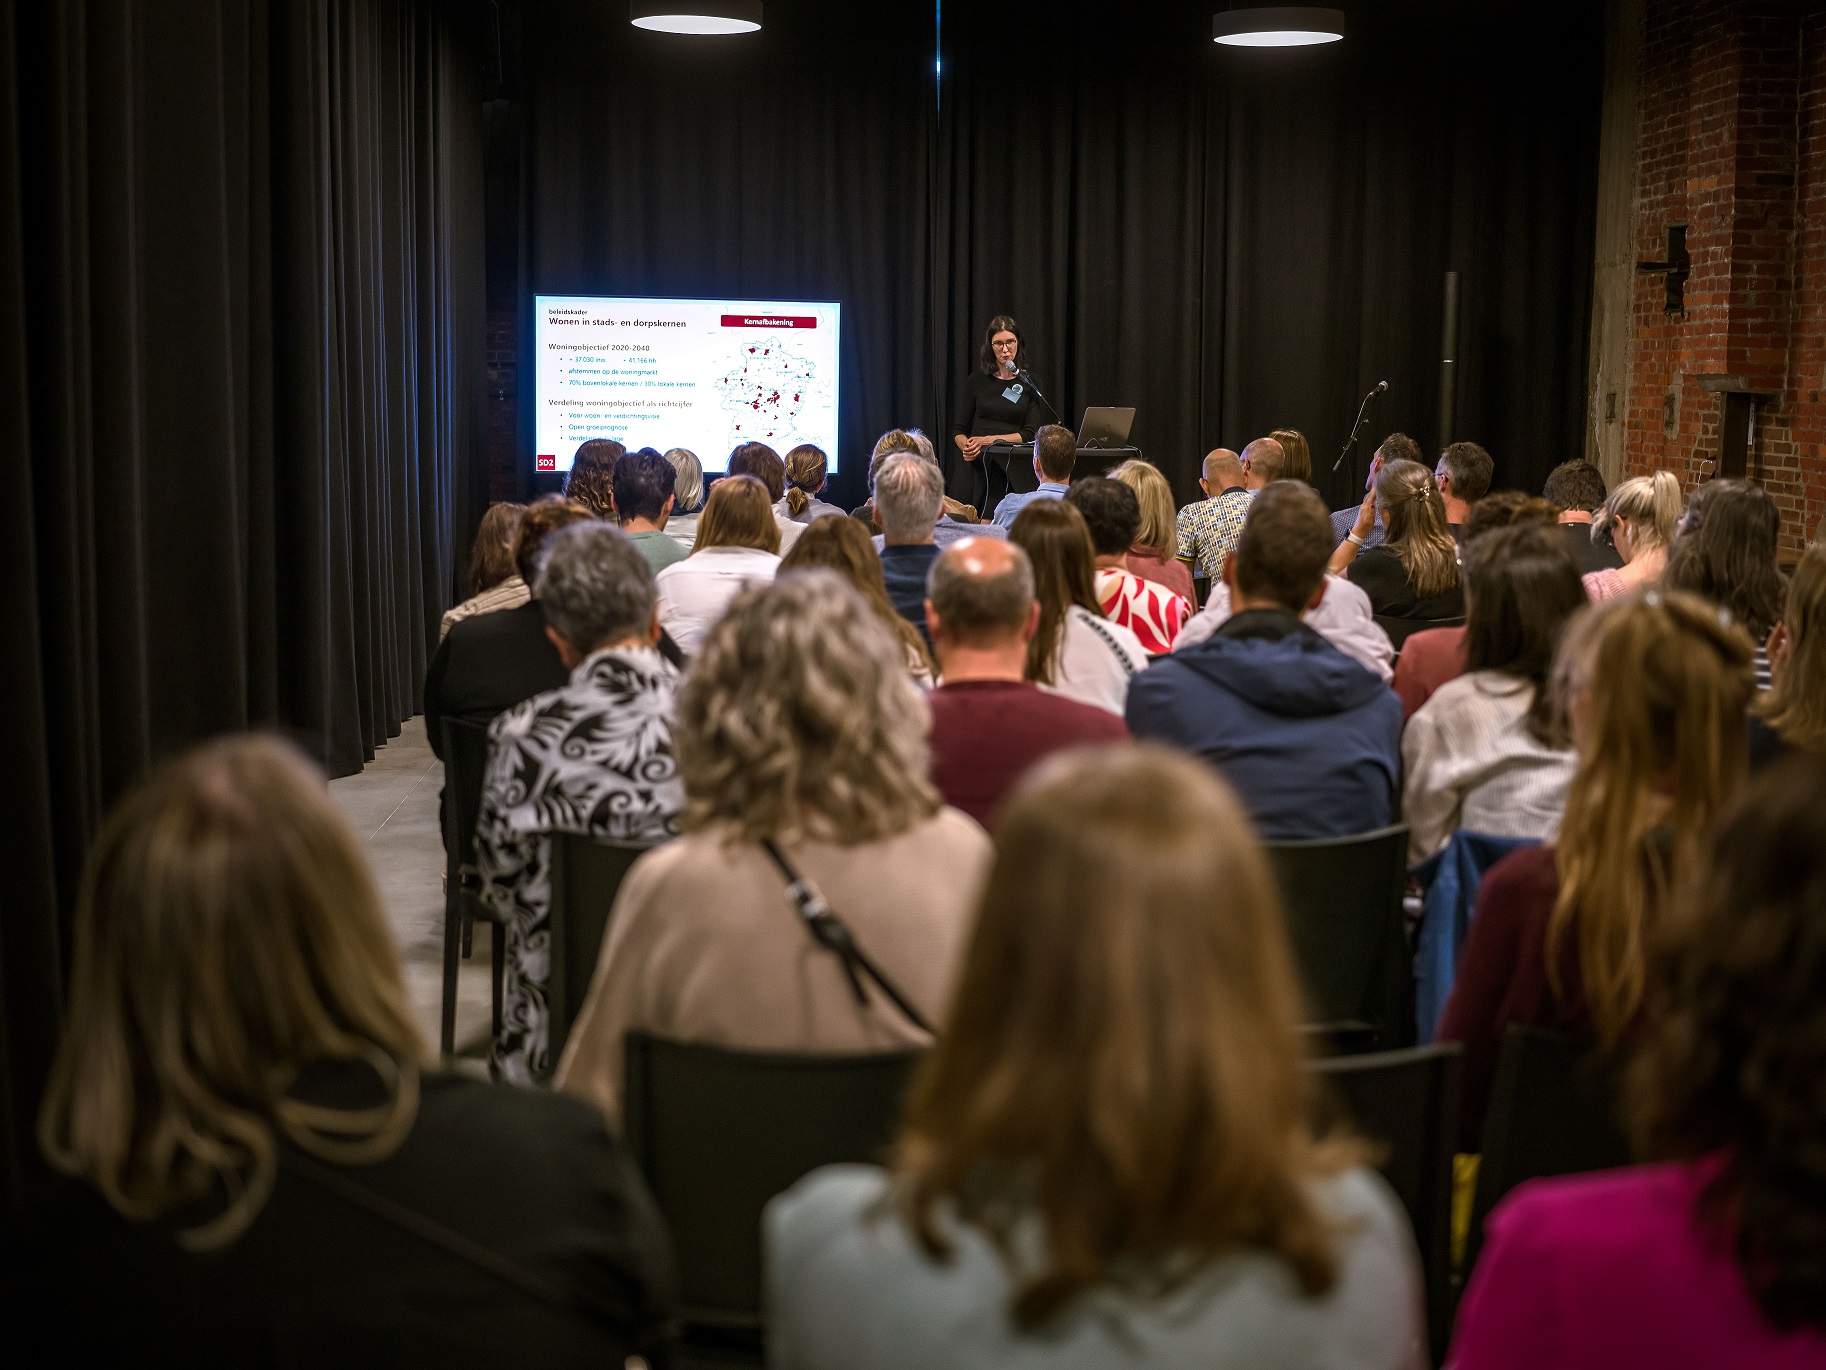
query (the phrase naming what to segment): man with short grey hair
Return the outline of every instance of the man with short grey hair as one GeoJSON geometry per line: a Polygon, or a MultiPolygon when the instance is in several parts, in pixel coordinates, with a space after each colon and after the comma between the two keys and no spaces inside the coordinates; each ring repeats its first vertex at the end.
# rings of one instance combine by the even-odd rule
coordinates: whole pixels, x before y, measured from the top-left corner
{"type": "Polygon", "coordinates": [[[587,521],[552,535],[537,587],[548,636],[571,673],[569,684],[526,700],[494,720],[475,841],[481,900],[507,928],[502,1025],[491,1054],[491,1071],[515,1083],[534,1084],[549,1078],[558,1044],[548,1039],[547,995],[551,848],[554,833],[579,834],[633,846],[654,846],[676,835],[685,795],[674,762],[671,731],[679,673],[657,651],[660,634],[654,573],[647,559],[621,532],[603,523],[587,521]]]}
{"type": "Polygon", "coordinates": [[[933,722],[930,738],[933,781],[949,803],[989,826],[1006,793],[1040,759],[1066,747],[1127,741],[1129,735],[1122,721],[1103,709],[1040,689],[1026,680],[1028,659],[1040,616],[1031,561],[1020,545],[985,538],[962,540],[938,556],[931,569],[925,611],[943,683],[928,696],[933,722]]]}
{"type": "Polygon", "coordinates": [[[873,492],[874,518],[885,540],[880,552],[884,579],[890,599],[900,614],[924,631],[924,605],[927,574],[939,554],[934,532],[943,504],[943,474],[938,466],[913,453],[897,453],[888,457],[877,472],[873,492]]]}

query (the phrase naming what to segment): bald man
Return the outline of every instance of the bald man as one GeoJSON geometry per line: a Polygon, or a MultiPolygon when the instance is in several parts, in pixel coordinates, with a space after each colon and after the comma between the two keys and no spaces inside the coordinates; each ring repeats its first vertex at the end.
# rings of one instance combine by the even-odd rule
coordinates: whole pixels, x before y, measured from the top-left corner
{"type": "Polygon", "coordinates": [[[1284,477],[1286,464],[1285,452],[1279,441],[1273,438],[1258,438],[1245,446],[1241,458],[1245,473],[1245,487],[1253,493],[1284,477]]]}
{"type": "Polygon", "coordinates": [[[1246,468],[1236,452],[1218,447],[1206,456],[1199,485],[1207,498],[1181,509],[1176,522],[1178,559],[1201,569],[1211,585],[1221,583],[1224,561],[1236,544],[1250,505],[1251,493],[1246,486],[1246,468]]]}
{"type": "Polygon", "coordinates": [[[1128,741],[1125,723],[1108,711],[1039,689],[1025,680],[1026,659],[1040,619],[1032,567],[1024,550],[1013,542],[967,537],[942,552],[929,572],[925,615],[943,683],[930,693],[932,778],[947,801],[989,828],[1005,794],[1034,764],[1049,754],[1070,746],[1128,741]]]}

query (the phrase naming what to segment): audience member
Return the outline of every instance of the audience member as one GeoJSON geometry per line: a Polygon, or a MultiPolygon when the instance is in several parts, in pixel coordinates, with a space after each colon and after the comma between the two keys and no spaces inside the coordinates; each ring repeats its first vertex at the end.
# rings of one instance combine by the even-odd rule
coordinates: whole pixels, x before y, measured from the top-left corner
{"type": "Polygon", "coordinates": [[[666,461],[674,468],[676,475],[674,488],[675,500],[674,508],[665,531],[688,552],[694,547],[698,521],[705,501],[704,475],[700,460],[689,449],[673,448],[664,453],[666,461]]]}
{"type": "Polygon", "coordinates": [[[1447,523],[1447,510],[1433,475],[1425,466],[1399,459],[1381,466],[1373,490],[1361,506],[1356,527],[1334,553],[1329,568],[1366,590],[1376,616],[1423,622],[1463,617],[1464,605],[1455,538],[1447,523]],[[1365,528],[1377,519],[1378,509],[1387,535],[1383,546],[1370,546],[1365,528]]]}
{"type": "Polygon", "coordinates": [[[1245,473],[1245,488],[1254,494],[1272,483],[1283,478],[1286,460],[1285,454],[1278,441],[1272,438],[1257,438],[1246,445],[1240,457],[1245,473]]]}
{"type": "MultiPolygon", "coordinates": [[[[1383,465],[1399,460],[1411,461],[1417,464],[1424,464],[1420,445],[1405,434],[1397,432],[1387,436],[1372,458],[1365,483],[1365,492],[1373,494],[1377,477],[1383,465]]],[[[1334,547],[1340,546],[1355,529],[1362,536],[1364,549],[1381,545],[1384,540],[1384,531],[1380,520],[1369,519],[1367,532],[1356,528],[1361,512],[1361,505],[1334,512],[1330,516],[1333,531],[1334,547]]]]}
{"type": "Polygon", "coordinates": [[[1343,836],[1385,826],[1394,820],[1400,783],[1400,703],[1382,680],[1300,621],[1299,614],[1319,604],[1330,543],[1327,514],[1317,494],[1305,483],[1277,482],[1260,494],[1224,572],[1235,611],[1210,638],[1153,664],[1131,684],[1125,718],[1137,739],[1158,739],[1205,758],[1234,785],[1262,836],[1274,840],[1343,836]]]}
{"type": "MultiPolygon", "coordinates": [[[[873,531],[880,526],[874,516],[872,493],[881,468],[890,456],[904,452],[912,453],[937,466],[938,462],[931,440],[920,429],[896,430],[882,434],[873,452],[868,475],[871,500],[852,512],[852,517],[859,519],[873,531]]],[[[935,544],[941,551],[962,538],[976,536],[1006,537],[1006,530],[980,521],[974,507],[960,502],[947,495],[943,499],[941,515],[934,527],[935,544]]],[[[874,541],[878,552],[885,546],[883,537],[877,532],[874,541]]]]}
{"type": "Polygon", "coordinates": [[[1134,574],[1163,586],[1192,604],[1196,598],[1190,569],[1177,559],[1177,540],[1172,490],[1164,475],[1150,463],[1142,460],[1129,460],[1110,472],[1111,477],[1128,486],[1136,495],[1141,510],[1141,524],[1135,542],[1127,554],[1126,568],[1134,574]]]}
{"type": "MultiPolygon", "coordinates": [[[[504,710],[536,694],[563,686],[570,675],[547,635],[546,619],[536,597],[519,606],[473,616],[456,624],[440,644],[428,665],[423,691],[426,737],[436,757],[443,758],[442,724],[446,716],[484,725],[504,710]]],[[[538,567],[547,540],[560,529],[594,517],[586,507],[550,495],[530,505],[523,514],[515,545],[514,560],[519,579],[528,586],[536,584],[538,567]]]]}
{"type": "Polygon", "coordinates": [[[1457,442],[1449,445],[1442,451],[1434,472],[1434,480],[1445,507],[1447,525],[1455,539],[1462,540],[1462,530],[1473,506],[1487,494],[1493,477],[1493,461],[1486,449],[1473,442],[1457,442]]]}
{"type": "Polygon", "coordinates": [[[1519,849],[1486,871],[1438,1037],[1462,1043],[1461,1149],[1477,1152],[1502,1034],[1511,1022],[1592,1036],[1606,1046],[1617,1046],[1637,1023],[1645,980],[1645,948],[1657,933],[1668,896],[1691,883],[1704,836],[1735,790],[1745,769],[1745,711],[1753,691],[1749,646],[1740,629],[1722,623],[1713,608],[1689,594],[1658,592],[1604,603],[1568,631],[1555,668],[1579,756],[1556,844],[1519,849]]]}
{"type": "Polygon", "coordinates": [[[613,498],[613,472],[626,451],[625,445],[613,440],[593,439],[579,445],[564,483],[564,498],[584,507],[600,519],[613,520],[615,516],[613,498]]]}
{"type": "Polygon", "coordinates": [[[480,521],[470,559],[469,576],[469,598],[445,612],[440,622],[439,639],[440,643],[454,624],[475,615],[523,605],[530,597],[530,591],[514,564],[513,554],[525,505],[511,502],[496,502],[487,509],[480,521]]]}
{"type": "Polygon", "coordinates": [[[1667,588],[1696,594],[1725,610],[1747,632],[1755,648],[1754,664],[1758,690],[1767,690],[1772,682],[1766,641],[1783,616],[1788,582],[1777,564],[1781,516],[1773,497],[1760,485],[1739,478],[1710,481],[1694,493],[1669,553],[1663,580],[1667,588]]]}
{"type": "Polygon", "coordinates": [[[1010,492],[997,504],[993,518],[994,524],[1007,529],[1022,509],[1036,500],[1063,498],[1067,492],[1076,458],[1076,438],[1069,429],[1058,424],[1047,424],[1037,429],[1033,442],[1033,468],[1039,483],[1035,490],[1028,492],[1010,492]]]}
{"type": "Polygon", "coordinates": [[[1180,509],[1176,524],[1178,557],[1202,570],[1213,589],[1221,581],[1224,561],[1233,549],[1251,505],[1251,494],[1244,485],[1245,475],[1239,456],[1221,447],[1205,456],[1199,484],[1206,498],[1180,509]]]}
{"type": "Polygon", "coordinates": [[[1127,569],[1127,557],[1140,525],[1140,505],[1132,489],[1118,481],[1096,476],[1077,481],[1065,498],[1084,518],[1096,557],[1095,591],[1103,615],[1110,621],[1130,629],[1149,655],[1166,654],[1192,611],[1191,601],[1162,585],[1139,577],[1127,569]]]}
{"type": "Polygon", "coordinates": [[[654,448],[644,448],[626,455],[617,463],[612,477],[615,515],[624,534],[656,572],[684,559],[689,553],[664,532],[675,500],[676,473],[672,465],[654,448]]]}
{"type": "Polygon", "coordinates": [[[1548,677],[1565,626],[1588,605],[1577,566],[1557,529],[1523,525],[1496,530],[1467,543],[1465,673],[1441,686],[1410,719],[1403,736],[1404,816],[1410,827],[1410,862],[1416,864],[1441,849],[1459,828],[1493,836],[1550,839],[1557,831],[1576,761],[1548,677]]]}
{"type": "Polygon", "coordinates": [[[1041,501],[1024,508],[1009,532],[1009,539],[1026,553],[1032,566],[1040,614],[1028,650],[1024,677],[1041,689],[1122,715],[1131,679],[1148,665],[1148,656],[1134,632],[1103,617],[1095,589],[1095,555],[1087,525],[1078,510],[1066,501],[1041,501]]]}
{"type": "Polygon", "coordinates": [[[1597,466],[1581,458],[1561,463],[1548,476],[1543,489],[1544,498],[1559,508],[1558,521],[1563,534],[1583,573],[1620,569],[1624,562],[1612,546],[1599,538],[1594,527],[1594,517],[1607,501],[1607,486],[1597,466]]]}
{"type": "Polygon", "coordinates": [[[908,670],[915,682],[928,689],[934,682],[934,666],[923,632],[897,611],[887,593],[881,562],[866,531],[857,519],[816,519],[781,562],[780,573],[817,567],[835,571],[852,585],[902,643],[906,653],[908,670]]]}
{"type": "Polygon", "coordinates": [[[1039,618],[1031,564],[1021,547],[1004,541],[973,539],[955,544],[935,561],[925,608],[943,683],[932,695],[932,778],[946,801],[989,828],[1005,794],[1036,762],[1056,751],[1076,745],[1126,741],[1129,734],[1120,719],[1103,709],[1041,690],[1024,679],[1026,658],[1039,618]]]}
{"type": "Polygon", "coordinates": [[[1275,429],[1269,436],[1281,446],[1283,452],[1282,479],[1295,480],[1311,484],[1312,464],[1309,444],[1305,436],[1296,429],[1275,429]]]}
{"type": "Polygon", "coordinates": [[[8,1341],[16,1364],[197,1365],[428,1363],[478,1369],[518,1358],[537,1364],[609,1364],[663,1353],[673,1281],[669,1238],[641,1179],[596,1112],[566,1098],[433,1072],[360,839],[348,829],[318,770],[288,744],[263,736],[213,741],[167,764],[116,806],[94,844],[76,910],[67,1022],[39,1112],[39,1143],[60,1179],[11,1237],[8,1341]]]}
{"type": "Polygon", "coordinates": [[[842,515],[845,511],[818,498],[828,481],[828,458],[823,450],[811,444],[800,444],[789,451],[784,460],[785,493],[775,507],[777,514],[795,523],[808,524],[815,519],[830,515],[842,515]]]}
{"type": "Polygon", "coordinates": [[[1633,1064],[1629,1110],[1639,1152],[1654,1164],[1524,1185],[1499,1206],[1460,1313],[1453,1362],[1463,1370],[1551,1366],[1588,1370],[1636,1364],[1664,1370],[1760,1370],[1826,1364],[1826,1176],[1818,1143],[1819,1083],[1826,1071],[1826,770],[1812,760],[1793,763],[1755,785],[1706,845],[1708,858],[1689,889],[1674,890],[1685,911],[1652,964],[1643,1037],[1633,1064]]]}
{"type": "Polygon", "coordinates": [[[803,524],[795,522],[780,511],[785,492],[785,465],[778,453],[769,445],[759,442],[748,442],[739,445],[732,451],[727,467],[727,476],[748,475],[762,482],[768,493],[780,532],[780,552],[788,551],[804,528],[803,524]]]}
{"type": "MultiPolygon", "coordinates": [[[[1465,673],[1465,625],[1417,630],[1407,635],[1394,669],[1393,685],[1403,704],[1404,717],[1411,718],[1438,688],[1465,673]]],[[[1557,526],[1557,509],[1545,500],[1516,491],[1500,491],[1476,502],[1462,528],[1461,549],[1468,549],[1471,543],[1488,532],[1517,525],[1557,526]]],[[[1468,550],[1461,550],[1460,557],[1468,557],[1468,550]]]]}
{"type": "Polygon", "coordinates": [[[531,1084],[548,1079],[556,1045],[548,1041],[547,976],[550,958],[550,856],[553,836],[564,832],[646,847],[674,837],[685,796],[674,762],[671,729],[678,672],[658,654],[659,620],[653,570],[629,538],[594,521],[555,534],[537,587],[552,641],[571,674],[566,686],[528,699],[495,720],[475,837],[482,901],[506,928],[502,1024],[491,1053],[492,1071],[515,1084],[531,1084]]]}
{"type": "Polygon", "coordinates": [[[675,737],[687,798],[684,836],[638,859],[621,884],[594,979],[559,1068],[559,1085],[619,1114],[625,1034],[638,1028],[682,1040],[757,1050],[857,1053],[928,1043],[931,1035],[866,978],[861,999],[852,991],[848,963],[813,936],[788,889],[806,880],[902,997],[928,1022],[936,1022],[948,1000],[990,859],[989,841],[972,819],[945,807],[927,777],[928,706],[906,674],[904,646],[857,593],[834,573],[814,568],[742,597],[711,631],[685,682],[675,737]]]}
{"type": "Polygon", "coordinates": [[[1773,687],[1758,699],[1753,723],[1751,764],[1755,769],[1783,751],[1795,750],[1826,760],[1826,548],[1816,543],[1807,549],[1794,573],[1783,615],[1770,636],[1768,647],[1773,687]]]}
{"type": "Polygon", "coordinates": [[[1648,477],[1637,477],[1621,482],[1611,493],[1593,525],[1593,539],[1609,537],[1622,563],[1620,570],[1605,568],[1585,574],[1584,581],[1589,597],[1598,602],[1659,583],[1665,571],[1669,549],[1685,507],[1678,477],[1667,471],[1659,471],[1648,477]]]}
{"type": "Polygon", "coordinates": [[[888,595],[897,612],[925,634],[925,604],[927,576],[939,553],[934,531],[942,509],[944,478],[938,465],[912,453],[892,454],[882,466],[874,482],[874,514],[883,536],[880,558],[888,595]]]}
{"type": "Polygon", "coordinates": [[[746,588],[771,582],[779,565],[780,530],[765,486],[753,476],[737,475],[715,483],[701,517],[693,551],[688,558],[657,573],[659,621],[681,651],[690,656],[733,599],[746,588]]]}
{"type": "Polygon", "coordinates": [[[915,1081],[889,1171],[848,1165],[819,1170],[770,1205],[764,1221],[770,1363],[784,1370],[879,1370],[915,1366],[1414,1366],[1423,1337],[1420,1284],[1408,1217],[1351,1141],[1309,1132],[1299,992],[1274,877],[1233,797],[1198,766],[1156,750],[1117,748],[1070,755],[1045,763],[1004,812],[992,873],[945,1028],[915,1081]]]}

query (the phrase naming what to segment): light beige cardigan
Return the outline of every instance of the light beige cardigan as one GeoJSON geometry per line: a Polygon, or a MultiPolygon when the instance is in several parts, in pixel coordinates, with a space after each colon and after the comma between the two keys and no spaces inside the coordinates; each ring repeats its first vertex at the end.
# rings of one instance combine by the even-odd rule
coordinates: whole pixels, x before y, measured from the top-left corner
{"type": "MultiPolygon", "coordinates": [[[[759,846],[707,830],[680,838],[642,856],[628,872],[615,903],[591,987],[558,1064],[557,1087],[595,1102],[613,1118],[619,1117],[626,1032],[635,1028],[686,1041],[757,1050],[859,1053],[923,1044],[930,1040],[872,986],[868,1007],[857,1006],[837,956],[817,945],[785,893],[785,880],[759,846]]],[[[815,883],[873,961],[931,1023],[943,1018],[991,861],[991,842],[967,815],[948,809],[896,838],[846,847],[802,842],[782,847],[791,862],[815,883]]]]}

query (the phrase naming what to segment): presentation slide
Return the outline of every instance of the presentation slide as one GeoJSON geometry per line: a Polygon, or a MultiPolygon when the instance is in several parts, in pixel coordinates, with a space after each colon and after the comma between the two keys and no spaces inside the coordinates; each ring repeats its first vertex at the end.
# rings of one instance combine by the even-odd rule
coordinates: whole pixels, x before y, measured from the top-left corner
{"type": "Polygon", "coordinates": [[[689,448],[709,472],[723,472],[732,448],[749,441],[764,441],[783,456],[794,446],[811,442],[826,452],[833,473],[838,465],[840,306],[835,303],[728,301],[561,296],[538,296],[535,301],[536,466],[539,471],[568,471],[577,446],[589,439],[612,438],[629,448],[689,448]]]}

